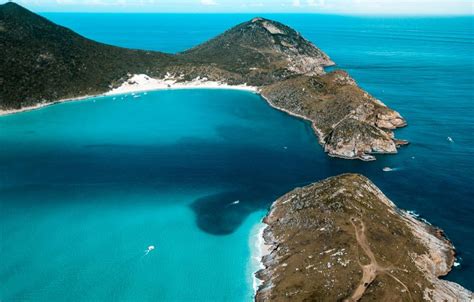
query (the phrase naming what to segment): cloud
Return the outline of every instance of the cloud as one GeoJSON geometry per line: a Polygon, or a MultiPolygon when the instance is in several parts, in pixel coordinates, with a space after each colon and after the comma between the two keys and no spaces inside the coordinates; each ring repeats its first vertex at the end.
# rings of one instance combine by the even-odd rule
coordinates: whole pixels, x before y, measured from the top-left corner
{"type": "Polygon", "coordinates": [[[308,6],[317,7],[324,7],[325,5],[325,0],[307,0],[307,4],[308,6]]]}
{"type": "Polygon", "coordinates": [[[214,0],[201,0],[201,3],[202,5],[211,6],[219,4],[214,0]]]}

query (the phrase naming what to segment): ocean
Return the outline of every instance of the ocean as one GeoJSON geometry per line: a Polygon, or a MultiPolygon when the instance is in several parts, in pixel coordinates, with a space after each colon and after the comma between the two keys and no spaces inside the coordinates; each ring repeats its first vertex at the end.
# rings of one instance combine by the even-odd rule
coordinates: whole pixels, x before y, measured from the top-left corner
{"type": "MultiPolygon", "coordinates": [[[[474,290],[474,206],[472,202],[474,175],[474,17],[414,18],[391,18],[288,14],[262,15],[281,22],[296,29],[328,54],[340,68],[347,70],[363,88],[402,114],[408,121],[408,127],[396,131],[396,136],[412,142],[396,155],[378,156],[374,163],[329,158],[319,145],[308,123],[272,109],[258,95],[243,91],[201,89],[148,92],[136,100],[128,96],[102,97],[50,106],[39,110],[0,117],[0,300],[69,301],[87,300],[184,301],[250,301],[253,295],[254,243],[257,225],[274,199],[293,188],[345,172],[359,172],[370,178],[400,208],[413,211],[445,231],[457,249],[459,265],[446,278],[474,290]],[[393,168],[391,172],[381,171],[386,166],[393,168]]],[[[44,16],[89,38],[114,45],[174,53],[185,50],[218,34],[237,23],[251,19],[255,15],[213,14],[45,14],[44,16]]]]}

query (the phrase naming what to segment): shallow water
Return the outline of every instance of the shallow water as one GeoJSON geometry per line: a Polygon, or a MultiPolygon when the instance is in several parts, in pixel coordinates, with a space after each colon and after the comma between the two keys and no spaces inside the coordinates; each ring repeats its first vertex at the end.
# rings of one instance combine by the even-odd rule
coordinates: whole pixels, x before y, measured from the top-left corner
{"type": "MultiPolygon", "coordinates": [[[[328,53],[343,68],[348,70],[364,88],[400,112],[410,122],[408,127],[397,131],[397,136],[413,142],[396,156],[379,156],[377,161],[368,163],[329,158],[322,152],[308,124],[271,108],[258,96],[244,91],[192,90],[151,92],[137,100],[108,97],[52,106],[39,110],[0,118],[0,203],[1,235],[0,299],[65,300],[85,300],[109,298],[143,300],[199,300],[240,301],[252,295],[252,280],[248,270],[250,256],[249,235],[271,201],[294,187],[344,172],[359,172],[369,177],[400,207],[414,211],[444,229],[457,248],[462,262],[447,278],[474,289],[473,205],[470,199],[474,192],[471,184],[474,180],[473,59],[473,18],[394,18],[388,19],[306,15],[274,15],[270,17],[294,27],[328,53]],[[157,248],[144,258],[144,250],[153,244],[157,248]],[[381,171],[385,165],[396,169],[390,172],[381,171]]],[[[52,19],[94,39],[118,45],[175,52],[194,45],[251,16],[247,15],[160,15],[46,14],[52,19]]]]}

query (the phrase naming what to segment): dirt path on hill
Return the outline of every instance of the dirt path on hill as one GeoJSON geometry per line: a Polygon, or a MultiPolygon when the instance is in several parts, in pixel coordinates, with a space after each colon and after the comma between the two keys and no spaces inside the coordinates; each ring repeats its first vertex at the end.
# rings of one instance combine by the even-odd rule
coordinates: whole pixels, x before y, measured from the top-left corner
{"type": "Polygon", "coordinates": [[[379,265],[368,243],[367,238],[365,234],[366,227],[362,220],[352,217],[350,220],[355,230],[356,239],[359,245],[370,260],[369,264],[364,265],[359,262],[363,272],[363,275],[359,284],[350,297],[345,300],[347,302],[354,302],[360,300],[363,295],[368,287],[375,279],[379,274],[386,274],[393,278],[397,282],[404,287],[409,296],[411,302],[413,300],[411,294],[407,286],[397,278],[388,271],[395,268],[389,267],[383,267],[379,265]]]}

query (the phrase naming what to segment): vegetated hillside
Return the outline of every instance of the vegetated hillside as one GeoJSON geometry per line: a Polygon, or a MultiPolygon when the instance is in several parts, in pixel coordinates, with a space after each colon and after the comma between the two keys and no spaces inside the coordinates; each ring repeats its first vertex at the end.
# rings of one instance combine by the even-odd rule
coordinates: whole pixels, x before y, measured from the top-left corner
{"type": "Polygon", "coordinates": [[[128,73],[143,72],[154,74],[172,60],[172,56],[161,53],[126,49],[98,43],[83,37],[68,29],[55,24],[40,16],[33,13],[14,3],[7,3],[0,6],[0,47],[1,51],[0,62],[0,109],[13,108],[18,108],[44,101],[52,101],[62,98],[74,97],[105,92],[109,90],[109,86],[118,81],[128,73]]]}

